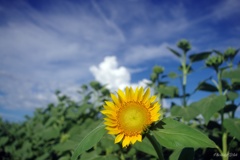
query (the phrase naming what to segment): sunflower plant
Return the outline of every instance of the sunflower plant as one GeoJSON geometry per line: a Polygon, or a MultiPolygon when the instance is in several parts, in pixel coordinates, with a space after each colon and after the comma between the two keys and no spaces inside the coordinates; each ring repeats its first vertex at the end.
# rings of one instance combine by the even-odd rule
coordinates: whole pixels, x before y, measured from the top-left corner
{"type": "Polygon", "coordinates": [[[111,100],[105,102],[103,106],[104,109],[100,112],[104,115],[103,122],[85,137],[79,144],[73,154],[72,159],[75,159],[85,151],[93,147],[96,143],[100,141],[103,136],[107,133],[114,137],[113,143],[122,143],[121,145],[124,149],[131,145],[135,145],[135,143],[141,143],[146,137],[150,143],[155,150],[157,155],[159,159],[165,159],[162,150],[162,145],[168,148],[173,149],[177,149],[187,147],[206,147],[217,148],[216,144],[212,141],[205,135],[197,130],[177,121],[170,118],[163,118],[162,120],[163,114],[161,111],[161,106],[156,95],[150,96],[150,88],[146,88],[145,92],[143,87],[137,87],[135,90],[131,87],[126,87],[124,91],[119,89],[116,94],[111,93],[111,100]]]}

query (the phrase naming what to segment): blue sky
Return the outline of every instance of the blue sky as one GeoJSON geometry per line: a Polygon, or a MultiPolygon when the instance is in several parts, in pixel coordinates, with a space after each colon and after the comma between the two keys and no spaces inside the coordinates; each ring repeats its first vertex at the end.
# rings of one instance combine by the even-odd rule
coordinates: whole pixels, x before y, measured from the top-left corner
{"type": "MultiPolygon", "coordinates": [[[[239,48],[240,36],[240,2],[236,0],[216,0],[212,1],[206,0],[201,1],[181,0],[166,1],[158,0],[113,0],[63,1],[55,0],[49,1],[43,0],[39,1],[33,0],[0,0],[0,114],[4,119],[16,121],[22,120],[25,114],[31,114],[36,107],[43,107],[50,102],[55,102],[54,92],[57,88],[76,99],[80,98],[75,94],[80,85],[92,80],[104,77],[106,82],[115,78],[117,82],[124,84],[136,84],[144,79],[148,79],[151,73],[152,67],[157,64],[165,67],[166,72],[175,71],[180,62],[168,51],[167,47],[175,48],[177,42],[184,38],[190,41],[193,47],[190,53],[195,53],[208,50],[216,49],[223,51],[230,47],[239,48]],[[102,69],[98,64],[102,64],[102,69]]],[[[192,90],[199,80],[205,78],[199,73],[193,75],[188,89],[192,90]]],[[[203,75],[210,76],[214,72],[207,70],[203,75]]],[[[199,62],[195,67],[197,68],[205,64],[199,62]]]]}

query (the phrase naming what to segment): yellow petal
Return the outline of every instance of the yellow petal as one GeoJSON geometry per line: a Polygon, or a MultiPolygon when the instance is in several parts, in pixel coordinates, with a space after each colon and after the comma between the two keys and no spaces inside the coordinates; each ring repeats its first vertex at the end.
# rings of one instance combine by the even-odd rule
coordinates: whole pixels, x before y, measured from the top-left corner
{"type": "Polygon", "coordinates": [[[151,109],[151,112],[155,113],[159,112],[160,108],[158,105],[154,107],[151,109]]]}
{"type": "Polygon", "coordinates": [[[103,105],[104,109],[107,110],[113,110],[115,109],[107,105],[103,105]]]}
{"type": "Polygon", "coordinates": [[[159,120],[160,118],[160,114],[158,113],[153,115],[152,114],[151,120],[154,122],[159,120]]]}
{"type": "Polygon", "coordinates": [[[143,90],[144,92],[143,87],[140,87],[137,98],[138,101],[141,101],[142,99],[143,92],[143,90]]]}
{"type": "Polygon", "coordinates": [[[118,134],[115,139],[115,143],[119,143],[123,138],[124,137],[124,133],[120,134],[118,134]]]}
{"type": "Polygon", "coordinates": [[[113,120],[116,120],[116,116],[115,116],[111,114],[105,114],[106,117],[113,120]]]}
{"type": "Polygon", "coordinates": [[[137,140],[137,136],[132,136],[131,139],[131,143],[134,144],[137,140]]]}
{"type": "Polygon", "coordinates": [[[150,109],[151,105],[150,101],[146,101],[144,106],[148,109],[149,107],[150,109]]]}
{"type": "Polygon", "coordinates": [[[122,145],[123,148],[129,145],[130,143],[130,137],[129,136],[125,136],[123,140],[122,145]]]}
{"type": "Polygon", "coordinates": [[[151,97],[149,101],[152,103],[156,100],[157,96],[155,95],[151,97]]]}
{"type": "Polygon", "coordinates": [[[116,116],[116,112],[111,110],[104,110],[100,112],[105,115],[110,114],[108,115],[116,116]]]}
{"type": "Polygon", "coordinates": [[[129,88],[127,86],[125,89],[126,99],[129,100],[129,88]]]}
{"type": "Polygon", "coordinates": [[[142,101],[143,102],[145,102],[149,97],[150,93],[150,89],[148,88],[143,96],[142,101]]]}
{"type": "Polygon", "coordinates": [[[110,108],[112,109],[116,109],[116,107],[114,103],[110,101],[105,101],[106,105],[110,108]]]}
{"type": "Polygon", "coordinates": [[[138,86],[135,90],[133,98],[134,102],[135,101],[139,100],[137,99],[138,97],[138,93],[139,89],[138,86]]]}
{"type": "Polygon", "coordinates": [[[129,98],[132,100],[134,96],[134,93],[132,87],[130,87],[129,92],[129,98]]]}
{"type": "Polygon", "coordinates": [[[113,135],[118,134],[121,132],[121,131],[115,127],[114,128],[110,127],[106,127],[106,130],[110,131],[107,133],[111,134],[115,134],[113,135]]]}
{"type": "Polygon", "coordinates": [[[115,122],[116,120],[117,119],[112,119],[108,117],[109,118],[104,118],[105,121],[115,122]]]}
{"type": "Polygon", "coordinates": [[[119,89],[117,93],[119,98],[123,104],[124,101],[126,101],[126,99],[125,95],[123,91],[119,89]]]}
{"type": "Polygon", "coordinates": [[[114,102],[117,106],[120,106],[120,103],[117,97],[113,94],[111,94],[111,97],[114,102]]]}
{"type": "Polygon", "coordinates": [[[137,136],[137,140],[140,142],[142,142],[142,135],[140,134],[138,135],[137,136]]]}
{"type": "Polygon", "coordinates": [[[110,126],[113,127],[117,126],[116,122],[105,121],[104,123],[106,126],[110,126]]]}

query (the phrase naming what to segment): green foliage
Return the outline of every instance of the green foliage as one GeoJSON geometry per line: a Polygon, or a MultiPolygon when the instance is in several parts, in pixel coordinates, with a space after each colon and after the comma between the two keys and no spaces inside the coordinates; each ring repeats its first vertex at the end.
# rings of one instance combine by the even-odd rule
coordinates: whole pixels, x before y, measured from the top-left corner
{"type": "Polygon", "coordinates": [[[73,159],[104,160],[109,159],[113,160],[124,159],[156,159],[159,155],[156,147],[162,146],[164,158],[173,160],[178,159],[239,159],[240,153],[240,119],[235,117],[235,113],[239,105],[240,75],[240,68],[234,64],[239,49],[229,48],[223,53],[217,50],[200,52],[191,54],[191,44],[186,40],[182,40],[176,44],[180,50],[168,48],[180,61],[180,66],[175,70],[165,74],[163,66],[154,65],[150,77],[151,83],[148,84],[154,91],[161,103],[166,99],[171,102],[171,107],[168,108],[162,104],[162,108],[164,111],[164,118],[157,123],[152,125],[143,135],[143,140],[127,148],[122,148],[120,144],[114,144],[114,136],[106,134],[105,125],[102,124],[103,118],[100,112],[105,100],[109,100],[110,91],[96,81],[91,82],[87,85],[83,84],[78,92],[81,100],[77,102],[73,100],[59,91],[56,91],[57,102],[49,105],[44,108],[36,109],[32,117],[26,116],[26,120],[21,123],[13,123],[5,122],[0,117],[0,153],[1,159],[17,159],[22,160],[35,159],[39,160],[52,159],[66,160],[73,159]],[[188,78],[189,74],[198,74],[194,64],[204,62],[206,63],[201,65],[205,68],[213,69],[214,73],[204,80],[200,80],[197,86],[188,88],[188,78]],[[197,99],[192,99],[192,95],[204,91],[208,96],[197,99]],[[179,79],[181,80],[180,87],[174,86],[171,82],[179,79]],[[217,154],[224,155],[228,155],[229,153],[238,154],[232,157],[224,156],[213,156],[217,154]],[[149,135],[154,136],[157,142],[153,145],[153,140],[148,139],[149,135]]]}
{"type": "Polygon", "coordinates": [[[205,135],[199,131],[184,124],[169,118],[165,118],[157,125],[160,125],[156,131],[152,131],[154,135],[160,143],[162,145],[170,149],[178,149],[188,147],[198,148],[200,147],[204,148],[208,147],[212,148],[216,148],[216,144],[212,141],[205,135]]]}
{"type": "Polygon", "coordinates": [[[96,143],[100,141],[103,136],[106,132],[105,127],[105,125],[101,123],[100,125],[99,125],[88,134],[84,137],[78,145],[71,159],[74,160],[76,160],[78,156],[95,145],[96,143]]]}
{"type": "Polygon", "coordinates": [[[217,96],[215,95],[211,95],[198,101],[191,104],[189,107],[193,108],[198,111],[198,113],[202,114],[205,119],[205,123],[208,123],[210,119],[214,114],[215,113],[222,109],[225,105],[226,100],[225,96],[221,95],[217,96]]]}

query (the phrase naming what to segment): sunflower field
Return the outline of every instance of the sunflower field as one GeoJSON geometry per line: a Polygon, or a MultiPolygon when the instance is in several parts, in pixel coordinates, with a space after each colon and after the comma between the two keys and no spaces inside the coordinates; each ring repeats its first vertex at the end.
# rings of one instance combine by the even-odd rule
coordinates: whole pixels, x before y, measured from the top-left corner
{"type": "Polygon", "coordinates": [[[240,104],[239,92],[240,88],[240,65],[237,59],[239,49],[229,48],[224,51],[213,50],[196,53],[191,53],[191,44],[186,40],[182,40],[177,43],[178,51],[169,47],[169,54],[174,54],[179,61],[179,67],[169,73],[165,73],[164,68],[161,64],[153,66],[152,73],[149,73],[149,82],[145,88],[139,86],[138,88],[127,87],[123,90],[110,91],[103,85],[96,81],[81,86],[78,93],[81,100],[77,102],[73,100],[60,91],[56,91],[57,102],[50,104],[44,108],[39,108],[35,110],[33,116],[26,116],[24,121],[20,123],[8,122],[0,119],[0,160],[75,160],[79,159],[84,160],[150,160],[159,159],[182,160],[199,159],[228,160],[240,159],[240,115],[237,111],[240,104]],[[191,77],[206,69],[211,70],[210,75],[204,80],[199,81],[197,86],[193,87],[188,87],[191,81],[191,77]],[[200,95],[205,95],[197,100],[191,97],[198,93],[205,93],[200,95]],[[170,103],[170,107],[164,106],[163,100],[170,103]],[[195,63],[202,64],[201,68],[195,68],[195,63]],[[173,85],[176,80],[178,83],[180,79],[180,85],[173,85]]]}

